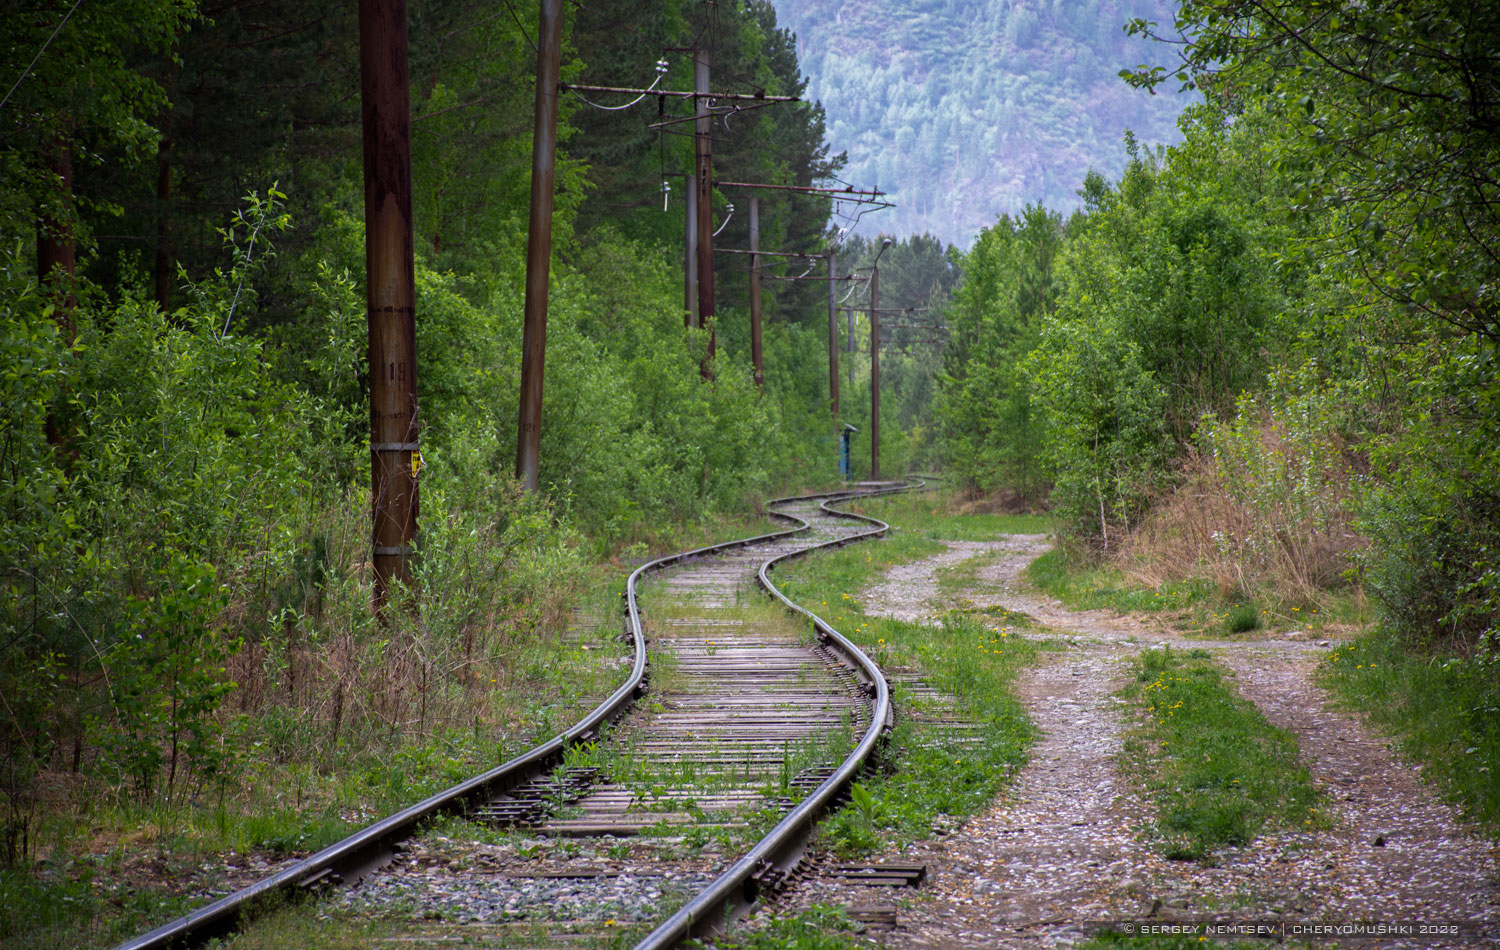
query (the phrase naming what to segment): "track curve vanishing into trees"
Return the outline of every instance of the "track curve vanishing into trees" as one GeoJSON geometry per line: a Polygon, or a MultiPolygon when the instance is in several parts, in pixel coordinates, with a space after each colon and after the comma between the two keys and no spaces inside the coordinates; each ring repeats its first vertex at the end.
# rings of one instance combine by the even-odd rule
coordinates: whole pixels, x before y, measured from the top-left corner
{"type": "MultiPolygon", "coordinates": [[[[812,611],[787,599],[770,580],[775,564],[803,554],[883,535],[888,524],[834,508],[840,501],[922,488],[922,478],[910,482],[864,484],[842,491],[775,499],[765,504],[769,513],[792,528],[682,552],[645,563],[629,575],[624,592],[631,672],[614,692],[572,727],[520,756],[397,812],[243,889],[120,945],[118,950],[196,946],[239,929],[262,907],[327,887],[366,888],[377,903],[382,879],[399,879],[404,843],[435,817],[454,816],[546,837],[612,841],[677,829],[713,829],[744,843],[768,823],[774,826],[721,868],[700,869],[684,902],[636,946],[660,949],[715,932],[793,875],[818,819],[844,794],[893,721],[887,682],[873,661],[812,611]],[[769,592],[779,607],[754,593],[757,587],[769,592]],[[604,764],[583,764],[582,749],[604,764]]],[[[487,877],[453,881],[452,888],[504,889],[509,871],[503,866],[487,877]]]]}

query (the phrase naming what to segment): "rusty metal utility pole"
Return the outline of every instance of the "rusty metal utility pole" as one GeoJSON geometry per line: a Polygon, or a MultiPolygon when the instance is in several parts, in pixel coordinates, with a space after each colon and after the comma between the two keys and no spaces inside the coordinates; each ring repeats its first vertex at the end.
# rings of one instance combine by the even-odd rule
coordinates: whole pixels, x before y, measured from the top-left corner
{"type": "Polygon", "coordinates": [[[712,380],[716,345],[713,318],[715,314],[715,295],[713,261],[713,223],[711,133],[712,118],[709,112],[709,65],[707,52],[702,50],[693,50],[695,106],[695,174],[697,226],[697,245],[698,325],[709,329],[707,353],[701,371],[704,378],[712,380]]]}
{"type": "Polygon", "coordinates": [[[687,181],[685,207],[685,263],[684,267],[685,283],[685,327],[694,328],[701,325],[699,318],[698,261],[697,241],[698,235],[697,204],[697,188],[694,181],[687,181]]]}
{"type": "Polygon", "coordinates": [[[754,379],[756,387],[763,387],[763,369],[761,296],[760,273],[758,198],[751,197],[749,209],[749,232],[751,255],[750,290],[751,324],[751,349],[754,379]]]}
{"type": "Polygon", "coordinates": [[[832,417],[837,420],[840,414],[839,373],[837,305],[837,265],[836,252],[830,249],[827,255],[828,261],[828,329],[829,379],[832,417]]]}
{"type": "Polygon", "coordinates": [[[892,244],[891,239],[884,239],[881,248],[872,264],[870,291],[871,365],[871,481],[880,481],[880,391],[879,368],[880,334],[878,294],[878,260],[892,244]]]}
{"type": "Polygon", "coordinates": [[[417,530],[419,453],[416,372],[416,350],[407,24],[405,0],[359,0],[359,22],[366,232],[368,351],[371,418],[372,540],[375,577],[374,608],[383,615],[391,584],[410,581],[408,560],[417,530]]]}
{"type": "Polygon", "coordinates": [[[538,54],[534,112],[534,128],[520,389],[516,473],[527,492],[536,492],[539,481],[539,462],[552,227],[562,28],[562,0],[541,0],[538,34],[538,54]]]}

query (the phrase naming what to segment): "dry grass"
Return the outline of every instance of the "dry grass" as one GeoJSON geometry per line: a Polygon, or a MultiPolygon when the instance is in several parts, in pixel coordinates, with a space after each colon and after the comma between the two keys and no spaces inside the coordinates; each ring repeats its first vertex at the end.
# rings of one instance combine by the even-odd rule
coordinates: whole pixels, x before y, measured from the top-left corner
{"type": "Polygon", "coordinates": [[[1329,590],[1347,587],[1355,555],[1368,542],[1354,530],[1350,508],[1351,483],[1359,458],[1328,434],[1291,436],[1268,416],[1222,428],[1210,438],[1208,451],[1192,451],[1184,461],[1176,489],[1153,505],[1150,515],[1132,531],[1114,559],[1123,571],[1150,586],[1194,577],[1211,579],[1224,599],[1257,599],[1265,602],[1320,604],[1329,590]]]}

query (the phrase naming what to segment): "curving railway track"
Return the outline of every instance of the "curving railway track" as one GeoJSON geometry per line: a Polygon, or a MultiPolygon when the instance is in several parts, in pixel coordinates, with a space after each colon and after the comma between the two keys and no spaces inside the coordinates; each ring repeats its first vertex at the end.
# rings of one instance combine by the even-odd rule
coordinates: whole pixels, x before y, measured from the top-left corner
{"type": "Polygon", "coordinates": [[[663,948],[713,933],[797,875],[815,821],[845,792],[892,722],[889,688],[873,662],[813,612],[784,598],[769,577],[776,563],[812,551],[884,534],[888,525],[834,508],[840,500],[912,489],[916,482],[771,501],[766,507],[791,529],[660,558],[635,570],[625,585],[626,630],[633,654],[631,673],[614,694],[566,732],[502,765],[389,817],[269,877],[120,946],[119,950],[194,946],[233,931],[269,899],[343,885],[338,901],[362,918],[389,917],[404,944],[454,941],[511,947],[572,941],[628,923],[657,922],[637,948],[663,948]],[[475,842],[411,840],[424,824],[439,816],[457,816],[510,833],[475,842]]]}

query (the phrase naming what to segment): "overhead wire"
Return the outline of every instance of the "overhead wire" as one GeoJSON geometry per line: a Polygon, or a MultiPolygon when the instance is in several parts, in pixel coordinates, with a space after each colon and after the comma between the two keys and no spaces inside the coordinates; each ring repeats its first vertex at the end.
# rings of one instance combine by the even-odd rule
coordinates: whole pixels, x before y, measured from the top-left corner
{"type": "Polygon", "coordinates": [[[656,77],[647,89],[630,102],[619,106],[606,106],[595,103],[580,94],[575,90],[569,90],[573,97],[597,109],[604,111],[620,111],[631,108],[652,93],[668,72],[668,65],[665,59],[657,60],[655,68],[656,77]]]}
{"type": "MultiPolygon", "coordinates": [[[[722,12],[717,3],[703,2],[710,9],[693,25],[692,48],[703,48],[706,39],[715,75],[756,91],[765,89],[768,84],[751,80],[726,67],[719,56],[722,12]]],[[[662,185],[664,211],[668,209],[671,188],[665,168],[665,136],[673,135],[688,139],[696,134],[659,126],[658,131],[659,174],[662,185]]],[[[568,0],[575,8],[615,27],[625,30],[654,43],[660,42],[660,38],[648,35],[628,23],[593,8],[578,0],[568,0]]],[[[831,210],[835,219],[843,222],[841,234],[851,232],[857,227],[865,214],[878,208],[862,206],[852,213],[843,210],[843,203],[835,198],[831,210]]],[[[643,93],[634,100],[621,106],[606,106],[593,102],[574,91],[575,97],[594,108],[604,111],[623,111],[637,104],[651,93],[643,93]]],[[[770,143],[762,141],[756,144],[792,168],[806,160],[794,158],[770,143]]],[[[854,183],[830,170],[814,173],[810,181],[832,181],[854,189],[854,183]]],[[[720,115],[725,131],[729,131],[727,119],[738,111],[720,115]]],[[[663,74],[658,62],[658,78],[649,88],[655,90],[663,74]]],[[[715,234],[723,230],[730,220],[727,216],[715,234]]]]}
{"type": "Polygon", "coordinates": [[[19,86],[30,73],[52,42],[80,5],[83,0],[76,0],[73,5],[64,16],[57,26],[7,93],[3,100],[0,100],[0,108],[4,107],[19,86]]]}
{"type": "Polygon", "coordinates": [[[535,42],[527,32],[514,8],[511,4],[510,0],[503,0],[504,4],[509,11],[521,34],[526,40],[536,54],[540,56],[538,48],[535,42]]]}

